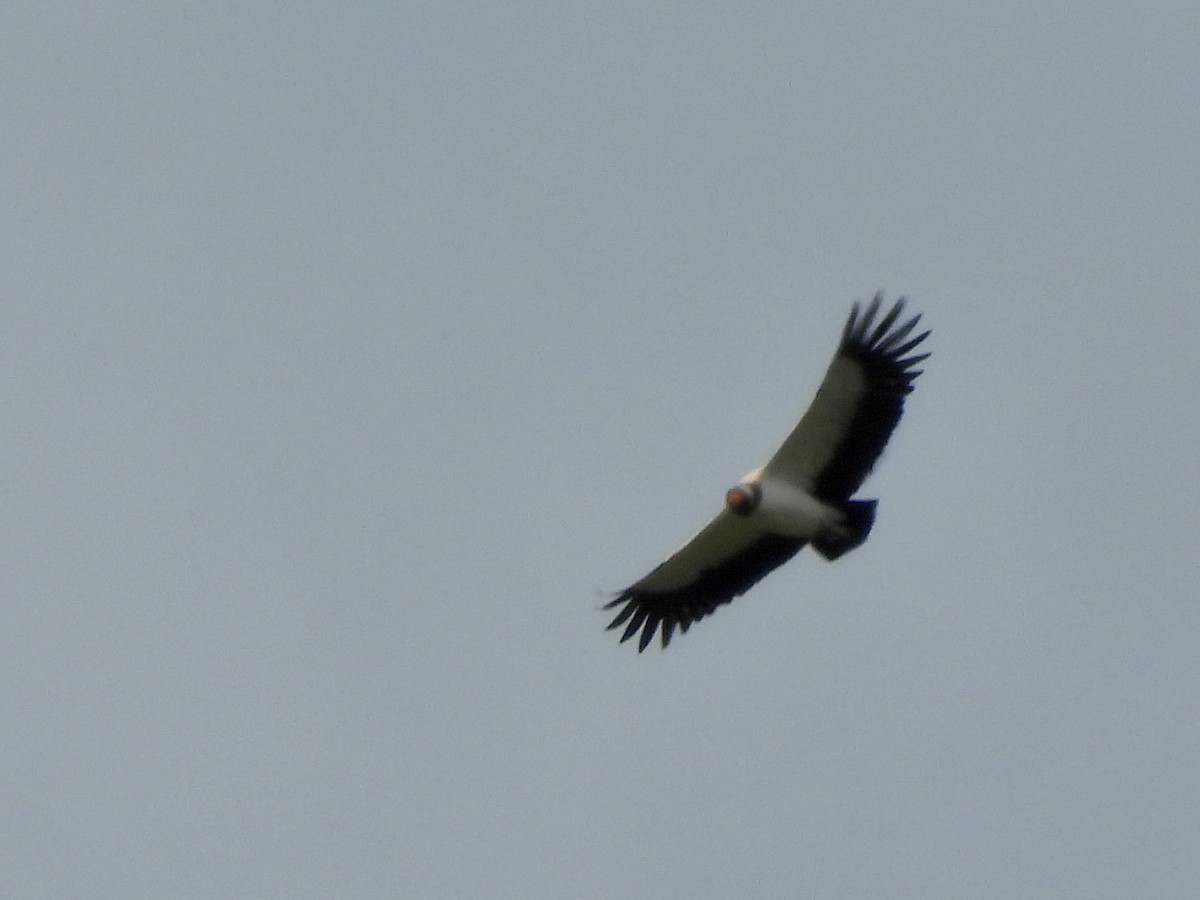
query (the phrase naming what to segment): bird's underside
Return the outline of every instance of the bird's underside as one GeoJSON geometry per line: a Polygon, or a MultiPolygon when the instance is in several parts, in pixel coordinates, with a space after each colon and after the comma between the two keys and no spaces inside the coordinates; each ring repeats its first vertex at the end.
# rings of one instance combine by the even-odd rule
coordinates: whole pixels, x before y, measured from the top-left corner
{"type": "Polygon", "coordinates": [[[921,316],[917,315],[898,325],[905,302],[902,298],[876,323],[883,296],[878,293],[864,311],[854,303],[838,348],[810,407],[767,465],[750,473],[726,493],[726,507],[684,546],[637,583],[620,592],[605,608],[621,607],[608,629],[623,627],[622,643],[638,634],[639,651],[644,650],[658,633],[665,648],[677,630],[685,633],[692,624],[742,594],[809,544],[827,559],[835,559],[864,542],[874,521],[875,501],[851,499],[880,456],[903,411],[903,402],[920,370],[912,368],[929,354],[906,356],[928,336],[928,331],[909,338],[921,316]]]}

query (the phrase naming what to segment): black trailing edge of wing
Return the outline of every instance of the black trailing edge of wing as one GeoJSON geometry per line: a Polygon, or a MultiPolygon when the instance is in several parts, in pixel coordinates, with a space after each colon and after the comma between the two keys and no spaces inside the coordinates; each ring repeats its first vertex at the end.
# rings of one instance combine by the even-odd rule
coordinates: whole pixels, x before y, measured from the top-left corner
{"type": "Polygon", "coordinates": [[[928,330],[909,338],[921,318],[919,313],[897,326],[905,306],[905,298],[900,298],[878,323],[874,322],[882,304],[882,293],[877,293],[864,311],[856,301],[844,328],[838,354],[854,361],[862,367],[867,383],[848,428],[839,444],[832,461],[815,481],[813,494],[829,503],[848,500],[861,485],[884,449],[903,412],[904,399],[913,389],[913,380],[923,372],[913,367],[929,357],[928,353],[906,356],[932,333],[928,330]]]}
{"type": "Polygon", "coordinates": [[[767,533],[752,544],[713,568],[705,570],[690,584],[672,591],[652,592],[629,587],[603,607],[609,609],[625,604],[606,629],[611,630],[626,624],[621,643],[641,632],[638,642],[639,653],[646,648],[661,628],[661,647],[667,647],[676,629],[685,634],[692,623],[714,612],[718,606],[726,604],[747,591],[767,574],[792,558],[807,543],[803,539],[767,533]]]}

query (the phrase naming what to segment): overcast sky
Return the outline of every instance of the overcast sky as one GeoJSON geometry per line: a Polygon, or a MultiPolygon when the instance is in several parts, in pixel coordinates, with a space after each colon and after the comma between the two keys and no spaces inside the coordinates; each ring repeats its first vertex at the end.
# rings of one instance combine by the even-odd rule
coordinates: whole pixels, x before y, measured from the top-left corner
{"type": "Polygon", "coordinates": [[[0,14],[0,413],[0,594],[0,882],[13,898],[1066,898],[1195,897],[1200,881],[1200,7],[1194,1],[999,3],[8,3],[0,14]],[[932,353],[892,444],[861,496],[882,498],[870,542],[833,565],[807,552],[660,652],[618,644],[598,606],[669,554],[719,509],[725,487],[769,456],[811,400],[852,302],[881,289],[924,313],[932,353]]]}

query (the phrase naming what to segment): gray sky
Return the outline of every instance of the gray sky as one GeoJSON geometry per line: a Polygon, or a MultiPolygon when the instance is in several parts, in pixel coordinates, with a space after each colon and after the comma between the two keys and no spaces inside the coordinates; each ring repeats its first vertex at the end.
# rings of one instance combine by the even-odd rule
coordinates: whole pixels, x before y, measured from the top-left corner
{"type": "Polygon", "coordinates": [[[2,554],[0,880],[10,897],[796,898],[1192,897],[1200,882],[1200,302],[1200,8],[1194,3],[999,3],[7,4],[0,16],[0,224],[2,554]],[[726,486],[768,456],[813,396],[852,299],[906,293],[932,329],[931,358],[887,455],[862,495],[882,498],[872,540],[834,566],[806,553],[659,653],[619,646],[598,605],[671,552],[718,508],[726,486]]]}

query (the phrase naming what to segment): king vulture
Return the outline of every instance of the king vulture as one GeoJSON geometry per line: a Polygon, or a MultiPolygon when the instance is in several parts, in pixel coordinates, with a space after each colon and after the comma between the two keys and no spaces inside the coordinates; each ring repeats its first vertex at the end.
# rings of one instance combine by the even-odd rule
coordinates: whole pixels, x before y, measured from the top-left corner
{"type": "Polygon", "coordinates": [[[622,643],[640,632],[639,651],[644,650],[661,628],[661,645],[666,648],[677,628],[685,633],[692,624],[745,592],[809,543],[824,559],[835,560],[865,541],[872,527],[877,500],[851,499],[872,469],[902,415],[904,400],[921,371],[913,368],[930,354],[907,355],[929,335],[929,330],[909,338],[921,315],[899,322],[906,301],[901,297],[876,324],[883,296],[877,293],[864,312],[855,301],[842,333],[840,344],[813,402],[774,456],[763,466],[749,473],[725,493],[725,508],[690,541],[642,579],[621,592],[603,608],[623,607],[607,628],[625,627],[622,643]]]}

